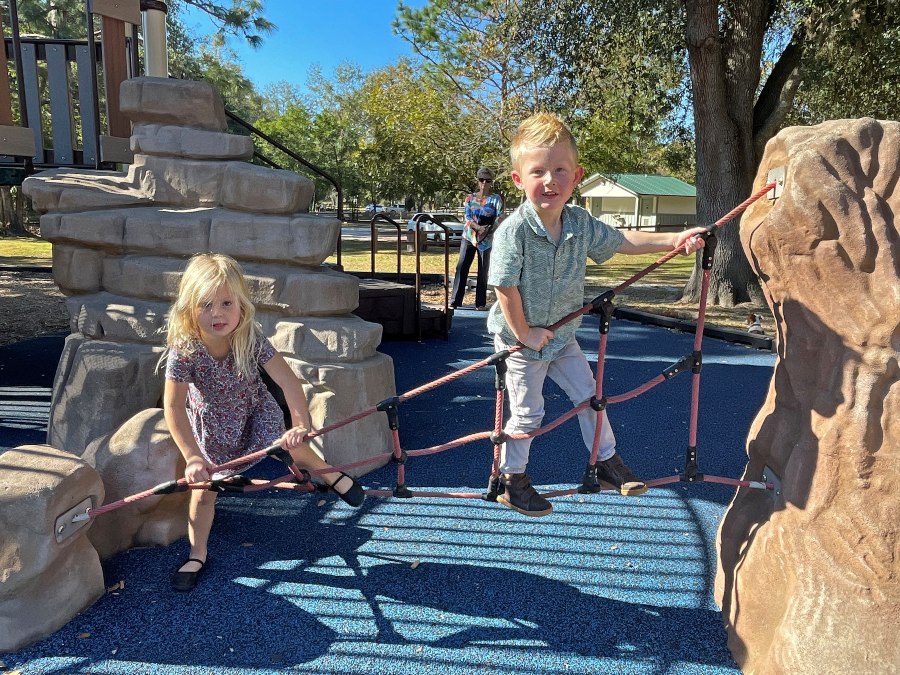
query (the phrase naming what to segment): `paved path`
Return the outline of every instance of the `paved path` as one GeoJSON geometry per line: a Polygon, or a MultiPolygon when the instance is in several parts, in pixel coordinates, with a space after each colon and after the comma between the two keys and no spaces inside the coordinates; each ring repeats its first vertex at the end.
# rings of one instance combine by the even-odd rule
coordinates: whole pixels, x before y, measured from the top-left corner
{"type": "MultiPolygon", "coordinates": [[[[207,573],[189,598],[168,590],[168,575],[186,554],[186,543],[119,554],[105,564],[107,585],[124,580],[126,589],[106,596],[53,635],[26,650],[2,657],[8,668],[27,673],[490,673],[738,673],[727,649],[721,616],[712,600],[716,527],[733,491],[722,486],[677,484],[631,499],[606,494],[555,499],[553,515],[533,520],[482,500],[370,498],[356,511],[333,499],[277,493],[223,494],[218,510],[207,573]]],[[[773,354],[709,339],[705,343],[698,449],[703,472],[738,477],[745,463],[744,439],[772,374],[773,354]]],[[[683,375],[609,411],[622,453],[638,474],[648,478],[670,475],[684,467],[691,379],[683,375]]],[[[493,372],[485,369],[403,404],[400,417],[401,441],[406,449],[426,447],[490,426],[493,415],[493,372]]],[[[486,357],[491,350],[483,331],[484,313],[459,311],[449,341],[391,342],[380,348],[393,358],[400,393],[486,357]]],[[[692,336],[617,320],[609,339],[606,389],[611,395],[632,389],[691,351],[692,336]]],[[[38,438],[42,405],[24,404],[25,386],[49,387],[48,370],[62,342],[51,340],[30,348],[31,360],[45,369],[24,381],[10,377],[23,346],[0,348],[1,448],[26,437],[38,438]]],[[[407,482],[414,489],[481,491],[489,474],[491,445],[483,443],[408,461],[407,482]]],[[[535,441],[529,471],[538,485],[564,487],[579,479],[587,457],[575,421],[535,441]]],[[[392,487],[396,470],[390,465],[363,478],[367,488],[392,487]]],[[[548,387],[547,420],[569,407],[559,389],[548,387]]],[[[596,354],[595,320],[588,317],[578,336],[587,352],[596,354]]],[[[261,464],[259,475],[284,472],[261,464]]]]}

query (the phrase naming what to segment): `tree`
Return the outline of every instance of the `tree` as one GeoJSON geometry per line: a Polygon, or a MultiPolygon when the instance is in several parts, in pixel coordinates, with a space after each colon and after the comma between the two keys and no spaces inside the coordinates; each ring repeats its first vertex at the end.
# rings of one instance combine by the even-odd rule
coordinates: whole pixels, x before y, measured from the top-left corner
{"type": "Polygon", "coordinates": [[[186,5],[193,6],[206,14],[216,27],[215,37],[222,41],[229,35],[243,37],[252,48],[261,47],[265,35],[274,31],[277,27],[263,16],[264,6],[263,0],[232,0],[227,4],[210,0],[168,0],[167,22],[170,30],[174,27],[183,29],[181,21],[186,5]]]}
{"type": "MultiPolygon", "coordinates": [[[[683,56],[689,67],[690,100],[696,149],[696,179],[699,220],[709,224],[748,196],[765,143],[783,126],[805,79],[806,120],[814,121],[821,115],[816,102],[846,100],[839,87],[859,92],[860,109],[836,106],[856,117],[887,109],[864,91],[868,88],[880,92],[894,87],[900,73],[896,50],[899,9],[888,0],[844,0],[832,3],[816,0],[705,0],[665,1],[557,0],[549,12],[545,3],[526,0],[522,11],[533,17],[530,48],[549,62],[561,62],[587,75],[602,67],[605,55],[558,37],[567,34],[589,35],[609,33],[611,21],[615,32],[623,31],[625,36],[650,29],[657,43],[683,56]],[[851,64],[880,64],[852,83],[847,79],[851,64]],[[863,26],[874,39],[859,41],[858,27],[863,26]],[[894,51],[870,54],[870,47],[894,51]]],[[[709,302],[726,306],[762,299],[760,287],[741,249],[735,226],[719,229],[719,246],[711,273],[709,302]]],[[[701,274],[697,266],[684,292],[684,300],[698,300],[701,274]]],[[[895,111],[897,97],[891,95],[889,104],[895,111]]]]}
{"type": "Polygon", "coordinates": [[[519,30],[517,0],[431,0],[427,6],[417,9],[405,5],[400,0],[393,30],[410,43],[415,53],[421,57],[426,71],[463,105],[466,112],[481,120],[479,132],[502,153],[507,146],[518,119],[530,109],[536,92],[546,74],[527,53],[520,48],[523,38],[519,30]]]}
{"type": "MultiPolygon", "coordinates": [[[[610,171],[655,171],[661,167],[693,179],[693,160],[685,153],[684,134],[678,126],[671,129],[672,150],[660,140],[660,126],[677,104],[682,94],[677,90],[684,69],[683,60],[649,31],[634,30],[626,36],[617,26],[615,12],[608,17],[595,17],[590,2],[551,3],[520,2],[509,0],[434,0],[419,10],[399,4],[395,29],[425,61],[426,73],[436,85],[459,103],[461,118],[472,121],[472,145],[485,148],[481,160],[499,169],[506,167],[508,142],[520,119],[538,109],[563,113],[579,137],[583,163],[610,171]],[[563,20],[555,15],[571,9],[572,23],[567,30],[547,34],[543,28],[563,20]],[[578,58],[567,59],[584,51],[604,55],[582,70],[578,58]],[[595,21],[607,27],[587,34],[578,23],[595,21]],[[567,58],[551,58],[555,54],[567,54],[567,58]]],[[[466,186],[471,179],[471,167],[465,174],[466,186]]],[[[507,176],[504,187],[513,190],[507,176]]]]}

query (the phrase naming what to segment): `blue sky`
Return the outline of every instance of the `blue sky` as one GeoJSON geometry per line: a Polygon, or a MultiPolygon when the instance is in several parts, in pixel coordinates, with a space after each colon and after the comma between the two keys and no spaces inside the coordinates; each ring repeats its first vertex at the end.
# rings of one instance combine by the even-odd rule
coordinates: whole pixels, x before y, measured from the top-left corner
{"type": "MultiPolygon", "coordinates": [[[[358,65],[368,72],[394,62],[400,56],[412,54],[408,43],[391,33],[391,25],[396,13],[397,0],[330,0],[313,2],[309,0],[265,0],[265,16],[277,26],[277,30],[264,38],[264,45],[258,50],[251,49],[239,40],[231,40],[230,45],[238,54],[247,77],[261,90],[272,83],[284,80],[303,88],[310,66],[318,62],[325,74],[330,74],[339,63],[350,62],[358,65]]],[[[200,13],[193,13],[185,23],[205,35],[214,31],[214,25],[200,13]]],[[[428,0],[405,0],[407,5],[418,7],[426,5],[428,0]]]]}

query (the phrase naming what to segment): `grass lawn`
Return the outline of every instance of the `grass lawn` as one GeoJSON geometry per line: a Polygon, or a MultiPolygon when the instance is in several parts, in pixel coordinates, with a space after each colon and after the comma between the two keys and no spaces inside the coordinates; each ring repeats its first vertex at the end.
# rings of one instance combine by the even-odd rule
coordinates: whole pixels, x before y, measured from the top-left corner
{"type": "MultiPolygon", "coordinates": [[[[677,302],[680,292],[690,277],[694,261],[694,256],[678,256],[625,290],[616,300],[616,305],[696,321],[698,305],[677,302]]],[[[586,276],[586,296],[590,298],[620,284],[658,259],[660,254],[635,256],[617,255],[601,265],[588,265],[586,276]]],[[[23,236],[0,237],[0,266],[51,266],[51,244],[37,237],[23,236]]],[[[707,322],[714,325],[745,330],[747,313],[753,312],[763,316],[762,324],[767,334],[774,334],[774,321],[767,307],[738,306],[734,308],[708,307],[707,322]]],[[[443,248],[432,245],[420,255],[420,271],[425,274],[444,274],[445,266],[453,275],[458,255],[458,247],[451,245],[446,256],[443,248]]],[[[371,271],[371,255],[369,242],[362,240],[343,240],[341,261],[345,271],[366,272],[371,271]]],[[[382,234],[375,258],[375,271],[381,273],[396,273],[398,268],[397,239],[395,234],[382,234]]],[[[405,231],[400,240],[400,272],[415,273],[415,252],[406,252],[405,231]]],[[[336,256],[331,256],[326,262],[336,263],[336,256]]]]}
{"type": "Polygon", "coordinates": [[[50,267],[52,258],[50,242],[44,240],[38,237],[28,236],[0,236],[0,266],[43,266],[50,267]]]}

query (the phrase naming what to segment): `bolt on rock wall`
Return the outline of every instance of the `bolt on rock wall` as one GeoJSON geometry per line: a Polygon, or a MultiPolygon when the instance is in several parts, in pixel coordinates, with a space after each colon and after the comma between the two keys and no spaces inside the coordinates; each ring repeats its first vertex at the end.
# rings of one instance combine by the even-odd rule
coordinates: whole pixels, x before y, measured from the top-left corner
{"type": "Polygon", "coordinates": [[[743,489],[737,493],[720,526],[716,596],[723,609],[730,648],[744,673],[887,673],[900,671],[900,332],[900,241],[896,218],[900,210],[900,123],[864,119],[833,121],[809,128],[786,128],[768,143],[754,186],[762,187],[770,170],[785,167],[784,194],[776,200],[761,200],[747,210],[740,227],[743,246],[761,281],[777,325],[777,360],[767,398],[749,433],[747,478],[758,480],[765,474],[780,481],[779,494],[743,489]]]}

